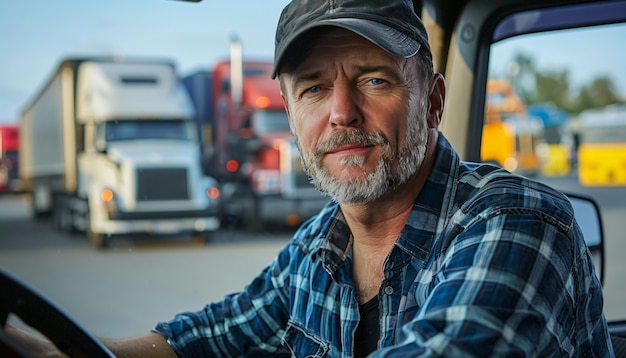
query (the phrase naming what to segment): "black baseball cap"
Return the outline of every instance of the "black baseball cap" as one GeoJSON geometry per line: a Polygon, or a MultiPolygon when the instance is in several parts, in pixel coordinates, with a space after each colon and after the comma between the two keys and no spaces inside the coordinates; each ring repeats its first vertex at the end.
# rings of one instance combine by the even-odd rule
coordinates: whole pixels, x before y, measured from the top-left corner
{"type": "Polygon", "coordinates": [[[304,33],[312,29],[323,26],[334,26],[344,28],[364,37],[389,53],[407,58],[416,55],[420,49],[427,51],[430,57],[430,49],[425,28],[421,20],[415,12],[412,0],[293,0],[283,9],[278,23],[275,40],[275,54],[272,78],[276,77],[277,72],[288,49],[304,33]]]}

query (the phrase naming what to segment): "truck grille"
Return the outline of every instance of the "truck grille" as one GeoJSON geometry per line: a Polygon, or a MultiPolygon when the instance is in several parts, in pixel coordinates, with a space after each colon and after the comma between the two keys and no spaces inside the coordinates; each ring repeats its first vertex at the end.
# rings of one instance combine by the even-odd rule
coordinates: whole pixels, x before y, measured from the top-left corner
{"type": "Polygon", "coordinates": [[[189,198],[189,193],[187,183],[187,170],[184,168],[141,168],[137,170],[137,201],[176,200],[184,200],[189,198]]]}

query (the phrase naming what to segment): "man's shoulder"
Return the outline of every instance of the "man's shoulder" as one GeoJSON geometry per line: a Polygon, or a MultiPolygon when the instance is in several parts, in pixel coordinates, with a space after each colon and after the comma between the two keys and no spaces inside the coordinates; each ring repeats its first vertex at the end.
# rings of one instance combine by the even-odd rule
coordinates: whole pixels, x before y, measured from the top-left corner
{"type": "Polygon", "coordinates": [[[459,177],[457,193],[456,197],[462,211],[486,211],[520,210],[539,211],[558,217],[569,222],[574,216],[568,199],[563,193],[543,183],[523,176],[511,173],[503,169],[490,165],[465,163],[459,177]]]}

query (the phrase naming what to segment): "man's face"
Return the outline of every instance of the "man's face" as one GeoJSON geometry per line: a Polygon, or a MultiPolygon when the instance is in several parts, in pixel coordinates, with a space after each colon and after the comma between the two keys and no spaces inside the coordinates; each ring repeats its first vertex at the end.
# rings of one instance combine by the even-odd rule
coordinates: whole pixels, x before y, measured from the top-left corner
{"type": "Polygon", "coordinates": [[[374,201],[404,182],[417,171],[424,158],[427,134],[426,115],[428,93],[423,89],[430,87],[421,83],[416,70],[407,67],[416,63],[389,54],[367,40],[349,31],[341,29],[333,29],[323,34],[308,57],[294,69],[282,70],[280,77],[292,129],[303,160],[303,164],[317,188],[341,203],[366,203],[374,201]]]}

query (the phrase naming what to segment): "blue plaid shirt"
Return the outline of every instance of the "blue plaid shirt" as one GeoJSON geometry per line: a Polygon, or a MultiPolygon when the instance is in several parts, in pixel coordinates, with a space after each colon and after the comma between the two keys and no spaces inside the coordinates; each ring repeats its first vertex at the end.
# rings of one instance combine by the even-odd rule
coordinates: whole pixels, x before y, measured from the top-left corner
{"type": "MultiPolygon", "coordinates": [[[[381,332],[375,357],[491,356],[586,357],[605,357],[613,355],[604,314],[602,292],[591,259],[568,201],[563,195],[541,184],[508,173],[492,166],[462,162],[447,140],[440,134],[434,167],[415,203],[404,228],[384,263],[384,278],[378,294],[381,332]]],[[[246,356],[349,357],[353,355],[354,334],[359,321],[358,303],[352,273],[351,233],[337,204],[332,203],[302,226],[270,265],[257,276],[243,291],[206,306],[201,311],[178,314],[172,321],[159,323],[154,330],[164,336],[179,356],[210,356],[227,357],[246,356]]]]}

